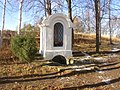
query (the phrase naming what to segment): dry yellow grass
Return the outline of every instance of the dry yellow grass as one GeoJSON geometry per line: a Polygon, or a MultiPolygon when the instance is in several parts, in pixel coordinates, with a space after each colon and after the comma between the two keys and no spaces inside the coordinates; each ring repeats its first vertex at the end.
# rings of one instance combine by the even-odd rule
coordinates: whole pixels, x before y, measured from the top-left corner
{"type": "MultiPolygon", "coordinates": [[[[82,51],[87,52],[91,51],[95,51],[96,41],[96,35],[95,34],[91,34],[79,33],[75,33],[74,36],[74,45],[73,50],[82,51]]],[[[110,45],[109,37],[107,36],[102,36],[101,40],[100,51],[108,51],[114,48],[115,45],[110,45]]],[[[117,42],[119,45],[120,41],[120,38],[112,37],[112,42],[116,44],[117,42]]]]}
{"type": "MultiPolygon", "coordinates": [[[[77,33],[74,33],[74,45],[73,50],[81,51],[85,52],[89,52],[94,51],[96,50],[95,46],[96,48],[96,35],[94,34],[77,33]]],[[[6,57],[4,58],[8,57],[12,57],[10,56],[12,55],[10,49],[9,51],[10,43],[10,36],[12,36],[15,34],[12,32],[6,32],[5,36],[7,37],[5,39],[4,37],[3,43],[3,47],[4,48],[0,49],[0,58],[6,57]],[[9,38],[7,38],[8,36],[6,35],[9,35],[9,38]]],[[[107,36],[102,36],[100,48],[101,51],[107,51],[112,49],[113,47],[114,49],[114,45],[110,45],[109,42],[109,37],[107,36]]],[[[37,44],[38,48],[39,51],[39,45],[40,47],[39,42],[40,44],[40,38],[38,34],[40,32],[36,32],[37,34],[35,35],[38,35],[36,39],[37,44]]],[[[113,37],[112,39],[113,43],[120,43],[120,39],[118,38],[113,37]]]]}

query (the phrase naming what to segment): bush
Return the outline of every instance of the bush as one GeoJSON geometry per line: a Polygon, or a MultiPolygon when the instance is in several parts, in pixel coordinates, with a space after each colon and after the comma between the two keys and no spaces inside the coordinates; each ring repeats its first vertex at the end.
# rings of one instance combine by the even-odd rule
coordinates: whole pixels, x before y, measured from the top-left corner
{"type": "Polygon", "coordinates": [[[34,58],[37,51],[37,48],[35,39],[34,35],[30,34],[26,34],[24,35],[19,35],[12,37],[11,42],[11,50],[15,56],[19,58],[20,61],[31,62],[34,58]]]}

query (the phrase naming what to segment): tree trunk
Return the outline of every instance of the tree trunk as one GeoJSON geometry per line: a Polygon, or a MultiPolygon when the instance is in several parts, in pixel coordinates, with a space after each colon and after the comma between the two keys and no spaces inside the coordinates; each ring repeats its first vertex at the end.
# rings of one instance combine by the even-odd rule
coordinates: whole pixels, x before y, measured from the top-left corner
{"type": "Polygon", "coordinates": [[[88,33],[90,33],[91,32],[90,27],[90,15],[89,10],[88,8],[87,17],[88,25],[87,23],[88,29],[88,33]]]}
{"type": "Polygon", "coordinates": [[[95,13],[96,19],[96,53],[99,53],[99,35],[100,23],[100,0],[95,0],[95,9],[96,15],[95,13]]]}
{"type": "MultiPolygon", "coordinates": [[[[71,4],[71,0],[65,0],[67,1],[68,9],[68,15],[69,19],[73,22],[72,17],[72,11],[71,4]]],[[[74,40],[74,32],[72,28],[72,48],[73,50],[74,40]]]]}
{"type": "Polygon", "coordinates": [[[100,23],[99,28],[100,26],[99,31],[99,43],[101,46],[101,37],[102,39],[101,30],[101,16],[100,19],[100,23]]]}
{"type": "Polygon", "coordinates": [[[46,6],[46,1],[44,0],[44,4],[45,14],[45,18],[47,16],[46,11],[47,13],[46,6]]]}
{"type": "Polygon", "coordinates": [[[2,40],[3,42],[2,37],[3,36],[2,33],[4,29],[5,23],[5,17],[6,5],[6,0],[4,0],[3,8],[2,19],[2,29],[0,35],[1,33],[0,40],[0,47],[2,47],[2,40]]]}
{"type": "Polygon", "coordinates": [[[18,32],[16,33],[20,34],[21,27],[22,17],[22,8],[23,0],[20,0],[19,9],[19,17],[18,28],[18,32]]]}
{"type": "Polygon", "coordinates": [[[48,16],[52,14],[51,5],[51,0],[47,0],[46,3],[48,16]]]}
{"type": "Polygon", "coordinates": [[[108,0],[109,7],[108,5],[109,13],[109,25],[110,37],[110,44],[112,44],[112,36],[111,23],[111,15],[110,8],[110,4],[111,0],[108,0]]]}
{"type": "MultiPolygon", "coordinates": [[[[87,7],[86,15],[87,14],[86,16],[87,20],[87,32],[90,33],[91,33],[91,32],[90,28],[91,30],[90,25],[90,9],[91,8],[87,7]]],[[[86,0],[87,2],[88,7],[90,4],[90,0],[86,0]]]]}
{"type": "Polygon", "coordinates": [[[67,0],[68,8],[68,16],[73,23],[72,16],[72,11],[71,4],[71,0],[67,0]]]}
{"type": "MultiPolygon", "coordinates": [[[[101,37],[102,39],[102,33],[101,28],[102,30],[101,22],[104,15],[104,9],[101,11],[100,20],[100,31],[99,35],[100,34],[99,38],[99,42],[100,46],[102,42],[101,37]]],[[[105,7],[106,3],[106,0],[104,0],[104,4],[103,7],[105,7]]]]}

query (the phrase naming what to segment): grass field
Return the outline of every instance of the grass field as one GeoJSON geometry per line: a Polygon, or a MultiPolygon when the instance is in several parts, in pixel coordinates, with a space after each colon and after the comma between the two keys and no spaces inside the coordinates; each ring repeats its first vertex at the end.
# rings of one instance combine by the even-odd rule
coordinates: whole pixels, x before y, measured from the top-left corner
{"type": "MultiPolygon", "coordinates": [[[[78,62],[73,65],[63,65],[53,62],[49,61],[51,60],[37,59],[30,63],[25,63],[18,61],[18,59],[14,57],[14,56],[10,50],[10,45],[8,40],[7,39],[5,43],[4,41],[4,47],[0,49],[0,90],[120,90],[120,53],[115,53],[98,55],[94,54],[89,58],[88,58],[84,56],[73,57],[72,59],[77,60],[77,61],[78,62]]],[[[75,34],[75,41],[74,48],[72,49],[79,51],[88,52],[95,51],[95,35],[81,34],[75,34]]],[[[110,45],[109,43],[109,39],[103,36],[102,41],[100,48],[101,51],[109,51],[113,49],[114,48],[120,48],[119,42],[120,40],[115,38],[113,40],[114,43],[118,43],[119,44],[110,45]]],[[[39,40],[38,37],[37,40],[39,40]]]]}

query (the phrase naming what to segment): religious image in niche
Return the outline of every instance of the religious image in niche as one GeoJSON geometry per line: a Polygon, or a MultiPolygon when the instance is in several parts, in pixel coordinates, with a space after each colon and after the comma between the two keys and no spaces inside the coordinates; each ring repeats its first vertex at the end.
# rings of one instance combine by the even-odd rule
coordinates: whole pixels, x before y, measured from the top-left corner
{"type": "Polygon", "coordinates": [[[63,46],[63,25],[60,23],[56,23],[54,26],[54,46],[56,47],[63,46]]]}

